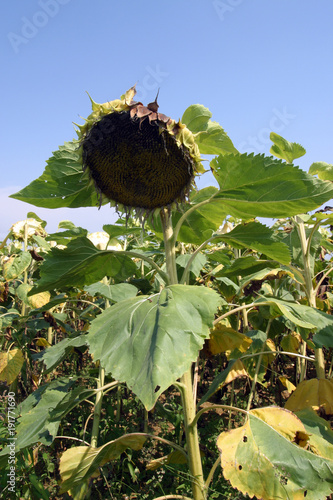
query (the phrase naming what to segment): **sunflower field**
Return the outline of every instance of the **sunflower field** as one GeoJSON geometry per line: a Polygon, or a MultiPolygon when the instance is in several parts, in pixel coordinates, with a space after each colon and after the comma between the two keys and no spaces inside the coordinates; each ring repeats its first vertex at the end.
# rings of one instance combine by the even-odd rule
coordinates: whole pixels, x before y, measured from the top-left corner
{"type": "Polygon", "coordinates": [[[12,197],[39,207],[96,207],[96,230],[99,206],[109,204],[120,214],[118,220],[95,234],[64,220],[56,233],[48,233],[47,222],[31,211],[26,220],[14,223],[0,246],[0,399],[0,458],[2,498],[36,499],[205,500],[213,499],[314,500],[329,499],[333,489],[333,370],[332,207],[326,205],[333,197],[333,166],[323,162],[312,163],[307,174],[293,164],[306,150],[272,132],[270,156],[239,153],[220,124],[211,120],[212,113],[200,103],[189,107],[178,122],[159,112],[157,100],[146,105],[134,101],[134,86],[120,98],[100,105],[91,99],[92,112],[82,125],[77,125],[77,138],[62,145],[50,158],[42,175],[12,197]],[[210,168],[218,185],[197,189],[195,179],[210,168]]]}

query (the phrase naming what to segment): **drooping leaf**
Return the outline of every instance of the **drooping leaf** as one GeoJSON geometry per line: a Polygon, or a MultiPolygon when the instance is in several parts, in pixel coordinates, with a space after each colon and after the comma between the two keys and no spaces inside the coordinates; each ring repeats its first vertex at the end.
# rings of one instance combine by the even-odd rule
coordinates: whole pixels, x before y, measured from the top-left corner
{"type": "Polygon", "coordinates": [[[238,349],[244,353],[252,342],[250,338],[243,334],[231,328],[227,327],[221,323],[219,323],[211,330],[211,335],[208,342],[210,352],[214,355],[222,352],[226,352],[227,356],[233,349],[238,349]]]}
{"type": "Polygon", "coordinates": [[[0,353],[0,381],[6,382],[9,385],[15,381],[19,374],[25,361],[24,356],[21,349],[16,348],[9,351],[0,353]]]}
{"type": "Polygon", "coordinates": [[[74,352],[75,348],[83,347],[87,345],[87,340],[86,335],[81,335],[74,338],[66,338],[56,344],[52,346],[47,348],[41,356],[39,354],[38,359],[43,361],[45,363],[46,369],[45,373],[48,373],[61,363],[67,356],[74,352]]]}
{"type": "Polygon", "coordinates": [[[291,163],[296,159],[306,154],[306,150],[299,144],[294,142],[290,142],[285,139],[279,135],[273,132],[270,133],[270,138],[274,144],[270,149],[270,153],[277,157],[285,160],[289,163],[291,163]]]}
{"type": "Polygon", "coordinates": [[[325,180],[333,181],[333,165],[325,162],[313,162],[309,169],[309,174],[313,175],[317,174],[320,179],[325,180]]]}
{"type": "Polygon", "coordinates": [[[293,414],[280,408],[272,407],[249,411],[247,423],[236,429],[220,434],[217,444],[221,452],[221,461],[224,477],[230,481],[233,486],[251,497],[255,496],[264,500],[278,500],[287,498],[291,500],[303,500],[305,497],[310,500],[320,500],[330,495],[333,479],[333,460],[316,455],[304,449],[308,441],[309,437],[301,421],[293,414]]]}
{"type": "Polygon", "coordinates": [[[20,191],[10,197],[16,199],[41,207],[51,208],[68,207],[73,208],[93,206],[99,206],[99,198],[92,183],[89,180],[87,176],[83,176],[82,166],[82,162],[77,151],[78,147],[78,141],[67,142],[52,154],[54,155],[47,161],[47,165],[42,175],[20,191]]]}
{"type": "Polygon", "coordinates": [[[29,252],[24,251],[17,254],[13,255],[4,263],[3,268],[3,275],[6,281],[12,280],[20,276],[29,266],[31,262],[32,258],[29,252]]]}
{"type": "Polygon", "coordinates": [[[315,411],[310,408],[306,408],[297,412],[297,416],[302,422],[309,436],[309,440],[308,443],[312,452],[317,454],[325,458],[329,458],[333,457],[333,432],[328,422],[324,419],[318,416],[315,411]]]}
{"type": "MultiPolygon", "coordinates": [[[[57,379],[41,387],[31,394],[28,397],[20,406],[17,410],[19,417],[17,420],[15,449],[17,451],[35,443],[40,442],[47,445],[51,444],[57,433],[60,422],[60,418],[54,421],[51,419],[51,411],[67,396],[67,390],[71,388],[75,382],[74,378],[70,379],[62,378],[64,379],[57,379]]],[[[7,456],[10,451],[7,445],[0,453],[0,468],[7,464],[7,456]]]]}
{"type": "Polygon", "coordinates": [[[99,250],[86,238],[76,238],[68,243],[68,247],[62,250],[55,248],[47,255],[40,269],[41,278],[37,287],[31,290],[30,295],[44,291],[65,286],[80,286],[89,285],[97,281],[102,279],[105,275],[122,279],[125,279],[135,274],[137,269],[135,264],[128,256],[111,251],[103,250],[99,250]]]}
{"type": "Polygon", "coordinates": [[[302,381],[291,395],[285,404],[285,408],[294,412],[297,412],[306,408],[312,408],[315,410],[320,410],[327,415],[333,414],[333,379],[314,379],[306,380],[302,381]]]}
{"type": "Polygon", "coordinates": [[[87,338],[90,345],[90,350],[95,360],[99,359],[105,370],[118,380],[125,382],[141,400],[148,410],[152,408],[160,394],[181,376],[195,359],[209,333],[213,318],[220,301],[218,294],[212,290],[204,287],[174,285],[166,288],[156,295],[135,297],[118,303],[106,310],[91,323],[91,328],[87,338]]]}
{"type": "Polygon", "coordinates": [[[266,226],[258,222],[250,222],[244,225],[240,224],[235,227],[231,232],[218,235],[218,239],[228,243],[235,248],[250,248],[266,255],[272,259],[276,260],[287,265],[290,261],[290,255],[288,247],[284,244],[276,239],[272,230],[266,226]]]}
{"type": "Polygon", "coordinates": [[[61,477],[61,493],[72,490],[78,487],[83,483],[87,483],[91,477],[97,477],[99,474],[99,467],[101,467],[106,463],[117,458],[128,448],[135,450],[141,450],[147,437],[143,434],[125,434],[119,438],[109,442],[100,447],[96,448],[85,446],[80,446],[67,449],[61,456],[59,468],[61,477]]]}
{"type": "Polygon", "coordinates": [[[171,464],[187,464],[187,459],[185,455],[178,450],[174,450],[169,454],[165,456],[155,459],[152,460],[147,464],[146,469],[152,471],[156,470],[166,465],[171,464]]]}
{"type": "Polygon", "coordinates": [[[266,302],[267,304],[271,304],[277,307],[275,315],[277,316],[281,314],[286,317],[296,325],[308,329],[316,329],[315,318],[311,314],[312,311],[309,311],[309,307],[292,302],[286,301],[272,296],[268,297],[261,296],[256,302],[266,302]]]}
{"type": "Polygon", "coordinates": [[[279,380],[284,387],[286,387],[287,391],[291,393],[296,389],[296,388],[292,382],[285,377],[283,376],[279,376],[279,380]]]}
{"type": "Polygon", "coordinates": [[[220,186],[220,190],[214,197],[214,202],[218,201],[223,205],[224,209],[228,214],[238,218],[248,219],[252,217],[288,217],[315,209],[333,197],[333,187],[331,183],[317,179],[296,167],[270,157],[266,157],[263,155],[244,154],[236,155],[220,156],[212,160],[211,164],[215,176],[220,186]]]}
{"type": "Polygon", "coordinates": [[[133,285],[126,283],[121,283],[114,285],[109,285],[99,282],[85,287],[84,289],[90,296],[100,295],[114,303],[117,302],[128,299],[137,295],[138,289],[133,285]]]}
{"type": "Polygon", "coordinates": [[[185,111],[181,120],[195,135],[195,140],[199,148],[201,154],[223,154],[238,153],[232,142],[222,127],[216,122],[210,120],[212,113],[207,108],[202,105],[196,104],[188,107],[185,111]]]}

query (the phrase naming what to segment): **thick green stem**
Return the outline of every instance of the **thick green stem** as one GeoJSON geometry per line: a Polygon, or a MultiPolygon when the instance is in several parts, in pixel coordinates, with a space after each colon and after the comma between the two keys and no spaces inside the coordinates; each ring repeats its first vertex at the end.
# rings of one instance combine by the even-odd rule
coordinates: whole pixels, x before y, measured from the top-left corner
{"type": "MultiPolygon", "coordinates": [[[[92,432],[91,441],[91,447],[97,447],[99,431],[99,426],[102,406],[103,392],[104,391],[100,391],[96,394],[96,398],[94,412],[94,416],[92,432]]],[[[104,384],[105,370],[100,365],[99,370],[99,377],[97,383],[98,388],[102,387],[104,384]]]]}
{"type": "MultiPolygon", "coordinates": [[[[99,390],[96,394],[93,423],[91,441],[91,446],[96,448],[98,443],[99,427],[103,398],[103,390],[99,390]]],[[[105,369],[99,364],[99,376],[97,382],[97,389],[101,389],[104,385],[105,373],[105,369]]],[[[103,277],[103,283],[107,285],[109,284],[107,277],[103,277]]],[[[109,308],[110,304],[107,298],[105,304],[105,309],[109,308]]]]}
{"type": "MultiPolygon", "coordinates": [[[[304,222],[298,217],[295,218],[296,224],[298,234],[300,241],[302,253],[304,270],[305,288],[306,293],[310,308],[311,307],[316,308],[316,292],[313,286],[313,277],[311,267],[310,257],[311,243],[311,238],[307,239],[306,235],[305,230],[304,222]]],[[[325,361],[323,352],[322,348],[318,348],[320,349],[315,349],[316,365],[316,373],[318,378],[325,378],[325,361]]],[[[314,234],[313,230],[310,236],[314,234]]]]}
{"type": "MultiPolygon", "coordinates": [[[[194,500],[206,500],[205,484],[203,474],[199,443],[198,430],[196,425],[191,425],[195,417],[196,411],[195,402],[193,396],[192,375],[191,368],[180,378],[182,388],[181,392],[184,415],[184,421],[186,440],[188,455],[189,466],[192,479],[192,490],[194,500]]],[[[178,284],[175,257],[175,238],[171,221],[171,215],[168,210],[162,209],[160,214],[163,230],[167,272],[170,284],[178,284]]]]}

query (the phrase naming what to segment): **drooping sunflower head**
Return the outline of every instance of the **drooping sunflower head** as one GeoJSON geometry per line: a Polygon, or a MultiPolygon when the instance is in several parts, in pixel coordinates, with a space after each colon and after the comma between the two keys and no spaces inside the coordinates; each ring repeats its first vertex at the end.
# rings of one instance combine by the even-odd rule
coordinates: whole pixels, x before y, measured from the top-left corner
{"type": "Polygon", "coordinates": [[[132,100],[136,92],[134,86],[119,99],[102,104],[98,104],[92,101],[92,112],[78,131],[83,166],[88,172],[100,194],[100,203],[106,199],[118,208],[128,213],[134,208],[139,215],[152,213],[156,209],[164,207],[170,208],[172,204],[184,201],[194,185],[194,175],[203,172],[199,150],[192,133],[180,121],[176,122],[158,111],[157,99],[146,106],[132,100]]]}

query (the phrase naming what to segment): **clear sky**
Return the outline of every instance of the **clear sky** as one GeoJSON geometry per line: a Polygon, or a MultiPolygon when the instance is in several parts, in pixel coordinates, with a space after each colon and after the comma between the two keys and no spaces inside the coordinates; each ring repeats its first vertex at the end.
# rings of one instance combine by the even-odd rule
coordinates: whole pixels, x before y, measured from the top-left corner
{"type": "MultiPolygon", "coordinates": [[[[112,223],[116,218],[113,210],[106,206],[101,209],[66,209],[48,210],[10,199],[8,195],[17,191],[42,174],[47,160],[58,146],[75,137],[73,123],[90,114],[90,103],[85,90],[99,103],[117,98],[137,81],[138,99],[146,103],[154,100],[158,87],[160,111],[175,119],[179,119],[189,105],[199,103],[208,107],[241,152],[270,153],[269,131],[273,130],[289,140],[301,143],[308,153],[295,163],[306,171],[314,160],[333,163],[332,144],[333,0],[168,0],[131,0],[13,0],[2,3],[0,20],[1,52],[1,128],[0,239],[5,236],[13,223],[26,218],[27,212],[33,211],[48,222],[48,232],[55,231],[60,220],[68,219],[92,231],[101,230],[104,223],[112,223]]],[[[209,173],[198,182],[200,187],[214,183],[209,173]]]]}

